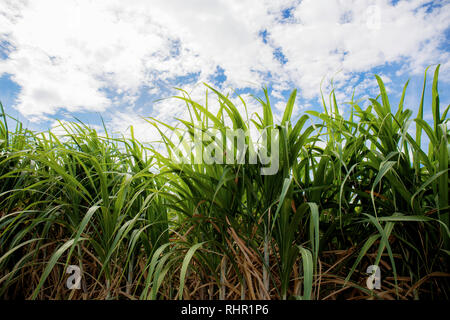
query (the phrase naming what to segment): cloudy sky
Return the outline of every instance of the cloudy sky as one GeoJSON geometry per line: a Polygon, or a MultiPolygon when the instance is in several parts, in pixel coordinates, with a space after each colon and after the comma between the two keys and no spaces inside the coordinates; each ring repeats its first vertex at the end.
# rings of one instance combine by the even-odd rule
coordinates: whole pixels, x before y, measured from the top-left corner
{"type": "Polygon", "coordinates": [[[376,95],[375,73],[381,75],[394,101],[398,100],[403,84],[411,78],[406,107],[417,111],[424,71],[427,65],[441,64],[440,83],[441,102],[447,105],[450,101],[449,89],[450,77],[450,1],[324,0],[91,0],[0,0],[0,98],[8,113],[25,121],[29,127],[43,129],[53,126],[56,119],[70,120],[76,117],[96,126],[102,116],[111,131],[125,131],[134,124],[138,135],[144,139],[152,138],[149,126],[140,118],[151,116],[170,122],[175,117],[183,117],[186,110],[182,103],[173,99],[163,99],[175,94],[174,87],[185,88],[196,99],[203,102],[205,89],[201,82],[206,82],[226,92],[242,94],[251,112],[260,112],[257,105],[249,94],[261,95],[261,86],[268,86],[277,113],[282,112],[290,90],[298,88],[299,94],[295,112],[297,116],[306,109],[320,109],[319,97],[321,80],[323,91],[331,90],[331,79],[341,102],[348,102],[354,89],[358,96],[376,95]]]}

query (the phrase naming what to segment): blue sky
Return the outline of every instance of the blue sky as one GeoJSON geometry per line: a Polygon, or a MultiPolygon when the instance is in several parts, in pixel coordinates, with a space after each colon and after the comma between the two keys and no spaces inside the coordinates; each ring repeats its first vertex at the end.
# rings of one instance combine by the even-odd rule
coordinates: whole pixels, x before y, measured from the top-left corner
{"type": "MultiPolygon", "coordinates": [[[[9,114],[20,119],[32,129],[44,130],[55,126],[55,119],[71,120],[75,117],[98,127],[102,116],[110,131],[125,133],[132,124],[140,139],[150,141],[156,138],[155,132],[141,117],[153,116],[167,122],[173,122],[175,117],[186,117],[186,109],[180,101],[166,98],[176,93],[174,87],[185,88],[197,101],[204,101],[205,88],[201,82],[206,82],[226,92],[242,94],[251,113],[261,111],[249,94],[261,95],[261,86],[268,86],[276,113],[281,114],[291,89],[297,88],[299,93],[295,111],[296,117],[308,109],[322,110],[319,99],[321,81],[325,93],[330,91],[332,78],[339,102],[348,102],[354,89],[358,97],[374,96],[378,92],[373,74],[380,74],[387,86],[393,105],[398,101],[404,83],[410,78],[406,107],[416,112],[420,97],[424,71],[427,65],[441,64],[440,89],[442,109],[450,103],[449,87],[450,77],[450,1],[320,0],[285,0],[273,1],[251,0],[228,1],[195,0],[107,1],[5,0],[0,3],[0,99],[9,114]]],[[[430,99],[428,95],[425,118],[431,116],[430,99]]],[[[340,104],[344,113],[348,106],[340,104]]],[[[429,85],[434,66],[429,74],[429,85]]]]}

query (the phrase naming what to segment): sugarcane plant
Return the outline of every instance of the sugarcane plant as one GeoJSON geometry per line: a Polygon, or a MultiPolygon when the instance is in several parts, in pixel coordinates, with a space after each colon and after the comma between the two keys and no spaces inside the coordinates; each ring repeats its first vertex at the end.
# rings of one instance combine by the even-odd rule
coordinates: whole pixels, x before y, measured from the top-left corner
{"type": "Polygon", "coordinates": [[[441,111],[438,88],[439,66],[436,66],[431,88],[431,103],[426,102],[427,67],[417,116],[405,105],[408,81],[404,86],[398,106],[393,107],[381,77],[374,76],[380,92],[377,96],[366,100],[351,98],[346,113],[338,103],[334,89],[326,96],[321,92],[322,107],[299,114],[293,113],[298,91],[293,90],[281,115],[274,114],[267,87],[262,89],[263,97],[252,97],[260,104],[260,112],[248,115],[246,100],[238,95],[224,94],[205,83],[205,101],[196,101],[182,88],[173,98],[185,103],[189,117],[165,123],[155,117],[144,119],[160,133],[160,144],[141,143],[134,135],[133,126],[127,136],[111,132],[105,125],[100,132],[79,121],[58,123],[63,134],[52,131],[35,132],[25,128],[21,122],[9,116],[1,103],[0,142],[0,298],[5,299],[415,299],[448,299],[450,294],[449,277],[449,148],[448,106],[441,111]],[[67,271],[77,265],[82,274],[80,290],[70,290],[66,285],[67,271]],[[368,270],[381,269],[380,287],[368,286],[368,270]],[[433,120],[427,122],[424,116],[430,108],[433,120]],[[218,107],[211,107],[212,98],[218,107]]]}

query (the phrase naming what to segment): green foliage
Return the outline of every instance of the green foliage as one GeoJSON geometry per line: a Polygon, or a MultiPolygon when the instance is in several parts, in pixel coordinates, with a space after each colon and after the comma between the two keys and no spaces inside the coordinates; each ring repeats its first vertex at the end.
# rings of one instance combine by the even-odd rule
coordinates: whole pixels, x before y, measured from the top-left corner
{"type": "MultiPolygon", "coordinates": [[[[295,121],[292,114],[297,92],[293,90],[279,124],[272,112],[268,91],[264,88],[264,98],[255,97],[262,107],[262,113],[243,117],[230,98],[207,85],[207,99],[204,105],[191,99],[188,93],[180,89],[177,98],[185,102],[192,118],[180,121],[177,129],[152,118],[146,120],[160,131],[164,151],[138,142],[131,127],[131,138],[117,137],[106,132],[102,135],[82,123],[59,123],[66,134],[58,136],[51,132],[36,133],[24,128],[20,122],[8,117],[1,105],[0,140],[0,297],[35,299],[218,299],[344,299],[391,299],[449,298],[449,161],[448,107],[441,113],[438,90],[439,65],[434,73],[431,107],[433,120],[431,125],[423,119],[424,110],[425,80],[417,117],[412,120],[412,111],[404,107],[407,82],[397,108],[393,110],[381,77],[375,76],[381,93],[363,109],[352,97],[348,119],[341,115],[334,91],[329,94],[329,106],[322,95],[324,112],[308,111],[295,121]],[[275,175],[261,175],[262,162],[235,164],[181,163],[174,160],[178,147],[162,128],[193,138],[197,131],[212,127],[218,132],[211,141],[198,146],[202,152],[215,143],[225,146],[228,154],[237,155],[237,146],[229,147],[226,142],[226,129],[247,129],[252,128],[278,130],[280,168],[275,175]],[[65,268],[70,264],[80,265],[83,272],[83,290],[75,292],[65,289],[65,268]],[[374,264],[382,269],[382,290],[371,290],[365,288],[367,266],[374,264]],[[221,106],[215,115],[208,108],[209,90],[221,106]],[[409,129],[413,123],[417,128],[412,136],[409,129]],[[7,126],[14,122],[16,126],[13,132],[7,126]]],[[[250,144],[252,137],[246,136],[246,145],[250,144]]]]}

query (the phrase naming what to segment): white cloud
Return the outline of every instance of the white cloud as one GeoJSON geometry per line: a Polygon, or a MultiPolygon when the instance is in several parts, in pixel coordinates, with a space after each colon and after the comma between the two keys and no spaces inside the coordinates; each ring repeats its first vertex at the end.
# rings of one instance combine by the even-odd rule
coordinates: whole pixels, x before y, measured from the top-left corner
{"type": "Polygon", "coordinates": [[[142,142],[148,143],[162,140],[156,128],[154,127],[140,116],[134,113],[126,112],[116,112],[108,123],[108,127],[111,128],[111,134],[123,134],[127,138],[131,138],[131,126],[133,129],[134,135],[142,140],[142,142]]]}
{"type": "Polygon", "coordinates": [[[375,1],[367,0],[349,1],[305,0],[293,11],[297,22],[286,25],[275,25],[271,31],[271,38],[275,44],[281,47],[288,61],[286,68],[291,79],[298,79],[296,84],[300,86],[307,97],[311,97],[317,94],[317,89],[323,76],[332,74],[338,70],[342,70],[343,74],[366,71],[374,67],[387,63],[398,62],[405,63],[405,70],[422,73],[425,65],[448,61],[449,53],[438,49],[443,39],[443,33],[449,27],[450,15],[450,6],[448,2],[439,10],[434,10],[430,13],[426,13],[426,8],[419,8],[428,1],[400,1],[395,7],[386,0],[375,1]],[[380,17],[379,28],[375,29],[366,24],[368,20],[367,11],[374,3],[379,9],[380,17]]]}
{"type": "MultiPolygon", "coordinates": [[[[441,72],[448,81],[449,53],[440,47],[445,39],[444,32],[450,25],[450,3],[443,2],[442,7],[427,12],[424,0],[399,1],[395,6],[386,0],[305,0],[300,2],[292,0],[273,1],[247,0],[225,1],[197,0],[193,1],[171,0],[94,1],[84,0],[35,0],[31,1],[3,0],[0,4],[0,41],[7,41],[14,47],[7,60],[0,60],[0,74],[7,73],[22,87],[15,107],[28,118],[41,119],[62,109],[72,112],[116,110],[120,106],[120,112],[114,111],[112,123],[119,127],[130,120],[145,137],[148,125],[137,118],[132,111],[125,113],[123,107],[130,111],[145,86],[147,93],[159,95],[179,77],[196,74],[199,80],[211,82],[219,66],[223,69],[226,79],[221,88],[256,88],[270,81],[273,85],[273,96],[282,98],[282,92],[293,87],[300,87],[299,95],[308,98],[315,97],[319,92],[320,82],[324,76],[333,77],[339,87],[354,83],[355,73],[369,71],[373,67],[395,62],[401,64],[401,72],[423,73],[425,65],[443,62],[441,72]],[[374,4],[379,10],[379,24],[375,29],[372,24],[378,22],[367,14],[374,4]],[[291,18],[281,21],[282,10],[293,7],[291,18]],[[287,61],[284,65],[273,55],[276,49],[283,54],[287,61]],[[266,29],[266,44],[260,35],[266,29]]],[[[188,115],[183,104],[164,100],[153,105],[154,115],[166,119],[188,115]]],[[[203,100],[204,87],[195,96],[203,100]]]]}

